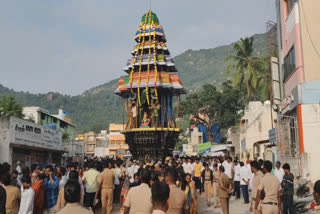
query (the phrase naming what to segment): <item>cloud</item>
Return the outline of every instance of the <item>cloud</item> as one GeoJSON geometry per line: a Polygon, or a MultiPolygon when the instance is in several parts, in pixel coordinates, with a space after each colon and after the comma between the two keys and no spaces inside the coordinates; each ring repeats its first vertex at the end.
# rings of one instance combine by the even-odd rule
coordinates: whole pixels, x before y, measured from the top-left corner
{"type": "MultiPolygon", "coordinates": [[[[53,91],[74,95],[125,74],[122,69],[135,43],[133,39],[136,28],[139,24],[142,14],[148,10],[148,1],[142,0],[133,1],[129,0],[114,1],[108,0],[81,0],[59,1],[27,0],[29,1],[3,0],[0,10],[0,24],[1,28],[0,37],[0,84],[16,89],[35,93],[53,91]]],[[[208,0],[163,0],[153,1],[152,7],[159,17],[160,23],[164,26],[168,41],[168,46],[174,56],[188,49],[210,48],[232,42],[243,36],[247,36],[264,31],[264,24],[274,13],[273,3],[269,0],[232,0],[228,1],[208,0]]]]}

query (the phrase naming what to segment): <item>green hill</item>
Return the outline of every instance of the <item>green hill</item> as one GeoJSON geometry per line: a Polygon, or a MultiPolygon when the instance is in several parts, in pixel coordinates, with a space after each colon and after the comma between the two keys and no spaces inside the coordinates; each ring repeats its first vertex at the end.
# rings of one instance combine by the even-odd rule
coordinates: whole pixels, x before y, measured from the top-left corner
{"type": "MultiPolygon", "coordinates": [[[[62,105],[67,113],[73,118],[73,123],[77,124],[80,132],[92,130],[97,131],[108,128],[109,123],[117,123],[122,121],[121,98],[113,94],[114,89],[118,86],[118,78],[102,85],[93,88],[86,91],[82,95],[74,96],[62,95],[58,93],[37,94],[33,94],[26,92],[17,92],[0,85],[0,97],[8,95],[14,95],[19,102],[25,106],[39,106],[50,111],[52,113],[57,113],[58,108],[62,105]]],[[[232,53],[232,44],[210,49],[194,50],[189,50],[179,55],[174,58],[179,74],[184,85],[189,90],[195,90],[205,83],[219,84],[228,78],[225,73],[226,64],[224,60],[226,56],[232,53]]],[[[266,34],[258,34],[254,36],[255,40],[254,45],[255,51],[257,55],[265,55],[267,49],[266,34]]]]}
{"type": "MultiPolygon", "coordinates": [[[[225,62],[225,57],[233,53],[232,43],[229,45],[222,46],[215,48],[209,49],[195,50],[189,50],[175,57],[175,62],[181,78],[185,87],[188,89],[195,89],[200,88],[203,84],[208,83],[215,84],[219,85],[219,84],[227,79],[226,73],[226,69],[227,65],[225,62]]],[[[254,36],[254,44],[255,54],[260,55],[265,55],[267,50],[266,34],[258,34],[254,36]]]]}

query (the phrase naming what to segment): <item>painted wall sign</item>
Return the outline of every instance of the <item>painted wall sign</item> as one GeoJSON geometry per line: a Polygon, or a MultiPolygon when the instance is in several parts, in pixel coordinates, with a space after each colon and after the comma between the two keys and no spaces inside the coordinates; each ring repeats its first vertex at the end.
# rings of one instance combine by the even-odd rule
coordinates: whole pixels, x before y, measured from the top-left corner
{"type": "Polygon", "coordinates": [[[10,131],[11,143],[28,146],[47,149],[63,150],[62,135],[60,132],[51,129],[40,125],[23,120],[17,118],[11,117],[10,120],[10,131]]]}
{"type": "Polygon", "coordinates": [[[197,151],[200,152],[204,151],[205,150],[211,150],[211,146],[212,146],[210,142],[206,142],[208,143],[198,144],[197,147],[197,151]]]}

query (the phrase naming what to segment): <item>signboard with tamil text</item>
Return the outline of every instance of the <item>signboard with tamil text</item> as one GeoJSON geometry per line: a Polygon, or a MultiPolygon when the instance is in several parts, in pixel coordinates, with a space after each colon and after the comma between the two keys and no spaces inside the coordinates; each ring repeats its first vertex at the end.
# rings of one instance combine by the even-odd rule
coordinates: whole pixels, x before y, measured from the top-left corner
{"type": "Polygon", "coordinates": [[[197,147],[197,152],[199,153],[203,153],[210,152],[211,150],[212,145],[211,144],[210,142],[206,142],[208,143],[198,144],[197,147]]]}
{"type": "Polygon", "coordinates": [[[275,128],[271,129],[269,131],[269,142],[274,143],[278,142],[277,141],[277,129],[275,128]]]}
{"type": "Polygon", "coordinates": [[[30,122],[16,118],[12,117],[10,119],[10,133],[11,141],[10,143],[38,148],[57,150],[63,151],[62,134],[55,130],[30,122]]]}

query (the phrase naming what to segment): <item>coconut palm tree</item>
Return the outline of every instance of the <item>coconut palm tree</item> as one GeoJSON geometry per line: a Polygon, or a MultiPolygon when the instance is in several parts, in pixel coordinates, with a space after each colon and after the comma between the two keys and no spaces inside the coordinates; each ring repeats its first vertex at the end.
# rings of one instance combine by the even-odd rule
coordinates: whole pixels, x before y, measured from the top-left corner
{"type": "Polygon", "coordinates": [[[239,43],[235,43],[233,46],[235,53],[226,57],[226,61],[230,63],[227,68],[227,73],[233,75],[233,85],[240,88],[241,91],[245,86],[247,91],[247,95],[249,99],[256,100],[256,92],[259,82],[263,76],[262,74],[265,69],[265,61],[262,59],[253,55],[253,40],[254,42],[253,36],[249,38],[241,39],[239,43]]]}
{"type": "Polygon", "coordinates": [[[13,96],[4,96],[0,101],[0,117],[8,117],[12,116],[23,119],[24,118],[23,109],[22,105],[21,105],[17,102],[13,96]]]}

